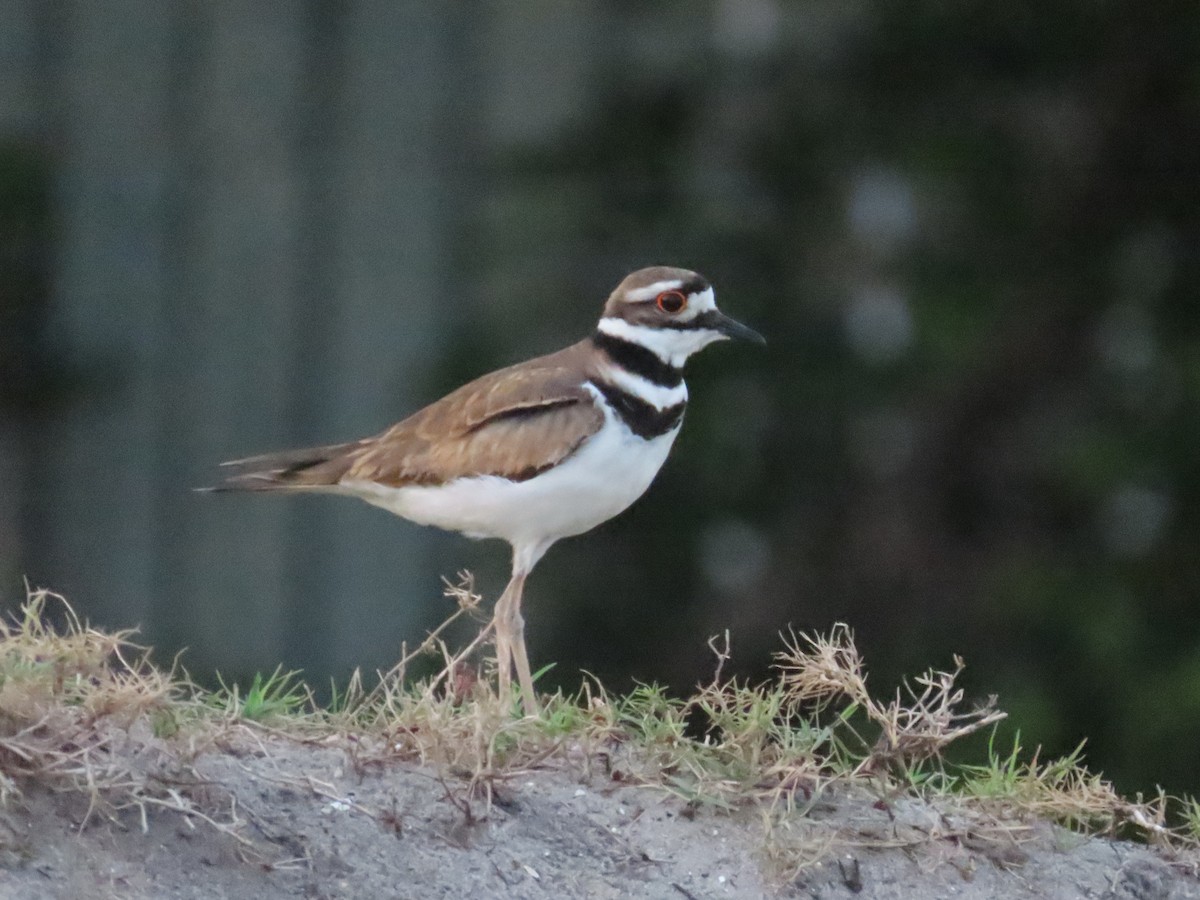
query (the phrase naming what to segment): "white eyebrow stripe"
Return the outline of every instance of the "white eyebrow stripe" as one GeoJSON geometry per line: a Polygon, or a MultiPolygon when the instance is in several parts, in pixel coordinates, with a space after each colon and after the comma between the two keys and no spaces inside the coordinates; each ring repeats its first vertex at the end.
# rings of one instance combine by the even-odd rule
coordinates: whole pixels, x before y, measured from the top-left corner
{"type": "Polygon", "coordinates": [[[682,382],[672,387],[658,385],[641,376],[632,373],[625,369],[607,362],[600,367],[599,376],[614,386],[648,403],[656,409],[662,411],[687,400],[688,394],[686,384],[682,382]]]}
{"type": "Polygon", "coordinates": [[[683,284],[682,279],[672,279],[657,282],[631,291],[626,295],[631,302],[643,302],[655,299],[661,292],[681,289],[683,284]]]}

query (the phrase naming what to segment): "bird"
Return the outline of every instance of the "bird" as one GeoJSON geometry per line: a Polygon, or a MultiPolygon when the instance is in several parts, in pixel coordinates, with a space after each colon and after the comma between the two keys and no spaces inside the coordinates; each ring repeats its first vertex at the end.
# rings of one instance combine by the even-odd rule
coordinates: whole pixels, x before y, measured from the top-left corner
{"type": "Polygon", "coordinates": [[[682,370],[689,357],[716,341],[732,339],[765,345],[762,335],[718,310],[712,285],[695,271],[658,265],[632,272],[609,294],[594,332],[564,349],[482,375],[374,436],[349,442],[250,457],[221,464],[233,472],[210,490],[331,494],[355,497],[419,524],[459,532],[471,538],[499,538],[512,545],[511,577],[494,607],[492,623],[500,695],[510,696],[514,669],[525,713],[537,715],[538,707],[525,642],[521,606],[526,579],[548,548],[560,539],[584,533],[625,510],[646,491],[664,463],[682,425],[689,397],[682,370]]]}

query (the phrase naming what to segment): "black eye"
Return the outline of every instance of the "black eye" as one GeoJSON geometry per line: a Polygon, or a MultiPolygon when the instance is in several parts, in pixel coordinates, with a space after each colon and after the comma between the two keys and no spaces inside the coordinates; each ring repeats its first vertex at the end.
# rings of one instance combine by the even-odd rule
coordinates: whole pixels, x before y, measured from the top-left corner
{"type": "Polygon", "coordinates": [[[658,295],[656,299],[657,307],[661,310],[670,314],[675,314],[682,310],[687,304],[687,299],[680,291],[668,291],[658,295]]]}

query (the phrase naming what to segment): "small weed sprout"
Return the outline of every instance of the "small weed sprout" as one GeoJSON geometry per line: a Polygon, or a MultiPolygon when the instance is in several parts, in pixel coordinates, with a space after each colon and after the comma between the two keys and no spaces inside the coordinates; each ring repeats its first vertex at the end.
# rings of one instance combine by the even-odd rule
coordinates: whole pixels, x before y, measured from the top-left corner
{"type": "Polygon", "coordinates": [[[211,700],[216,709],[223,711],[230,721],[245,721],[259,723],[267,723],[274,719],[300,716],[302,712],[315,706],[311,690],[300,680],[298,671],[285,671],[279,666],[269,675],[265,677],[259,672],[254,674],[251,685],[243,693],[236,684],[229,685],[218,673],[219,690],[213,693],[211,700]]]}

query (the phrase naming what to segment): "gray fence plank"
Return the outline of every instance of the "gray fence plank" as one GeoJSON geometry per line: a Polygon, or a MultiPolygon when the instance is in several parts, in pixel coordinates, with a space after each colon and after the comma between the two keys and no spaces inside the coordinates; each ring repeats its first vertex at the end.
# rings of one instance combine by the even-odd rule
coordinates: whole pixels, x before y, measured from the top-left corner
{"type": "Polygon", "coordinates": [[[300,314],[296,307],[301,251],[302,192],[295,150],[295,126],[304,101],[300,76],[306,51],[304,6],[298,3],[270,4],[221,3],[194,7],[201,21],[185,24],[185,76],[177,97],[188,198],[179,215],[177,288],[168,303],[177,366],[169,371],[176,401],[168,408],[162,434],[168,479],[162,495],[164,559],[156,617],[166,632],[192,641],[204,663],[228,670],[277,655],[284,607],[285,555],[288,509],[275,498],[190,496],[188,486],[213,479],[217,461],[273,448],[286,438],[291,348],[300,314]]]}
{"type": "MultiPolygon", "coordinates": [[[[367,0],[355,4],[344,24],[344,71],[338,115],[337,160],[329,175],[336,187],[331,208],[330,284],[334,309],[319,385],[312,384],[319,419],[330,427],[325,439],[353,438],[377,431],[431,399],[425,387],[448,326],[444,294],[446,230],[441,201],[445,193],[442,138],[448,110],[443,98],[455,73],[445,50],[447,12],[421,5],[367,0]]],[[[383,665],[395,657],[402,639],[419,639],[439,589],[438,574],[429,568],[431,533],[378,512],[333,499],[320,512],[326,519],[316,534],[329,566],[312,576],[321,591],[308,602],[327,603],[328,667],[340,671],[358,664],[383,665]],[[362,622],[378,623],[378,628],[363,629],[362,622]]],[[[302,645],[306,636],[293,630],[293,642],[302,645]]]]}
{"type": "MultiPolygon", "coordinates": [[[[35,82],[37,67],[37,42],[33,0],[0,0],[0,84],[0,148],[9,142],[28,141],[36,134],[38,122],[35,82]]],[[[0,400],[0,601],[6,600],[18,590],[20,572],[18,568],[26,555],[20,517],[27,500],[27,486],[24,482],[24,439],[17,431],[17,422],[9,420],[0,400]]],[[[0,335],[0,353],[7,346],[0,335]]],[[[4,312],[0,309],[0,323],[4,323],[4,312]]],[[[4,302],[3,293],[0,289],[0,303],[4,302]]],[[[0,386],[0,398],[6,392],[0,386]]]]}
{"type": "Polygon", "coordinates": [[[78,3],[64,17],[58,82],[61,144],[58,202],[61,233],[52,332],[60,356],[90,384],[50,423],[40,461],[39,499],[52,530],[38,546],[44,562],[35,576],[69,595],[82,610],[101,621],[125,625],[145,619],[153,592],[152,575],[156,548],[153,488],[155,413],[161,395],[151,376],[161,345],[160,303],[165,265],[160,222],[166,163],[160,139],[165,108],[170,27],[170,8],[152,0],[116,0],[105,5],[78,3]]]}
{"type": "Polygon", "coordinates": [[[35,0],[0,0],[0,95],[0,138],[16,134],[28,135],[34,133],[41,123],[37,82],[38,60],[37,24],[35,0]]]}

